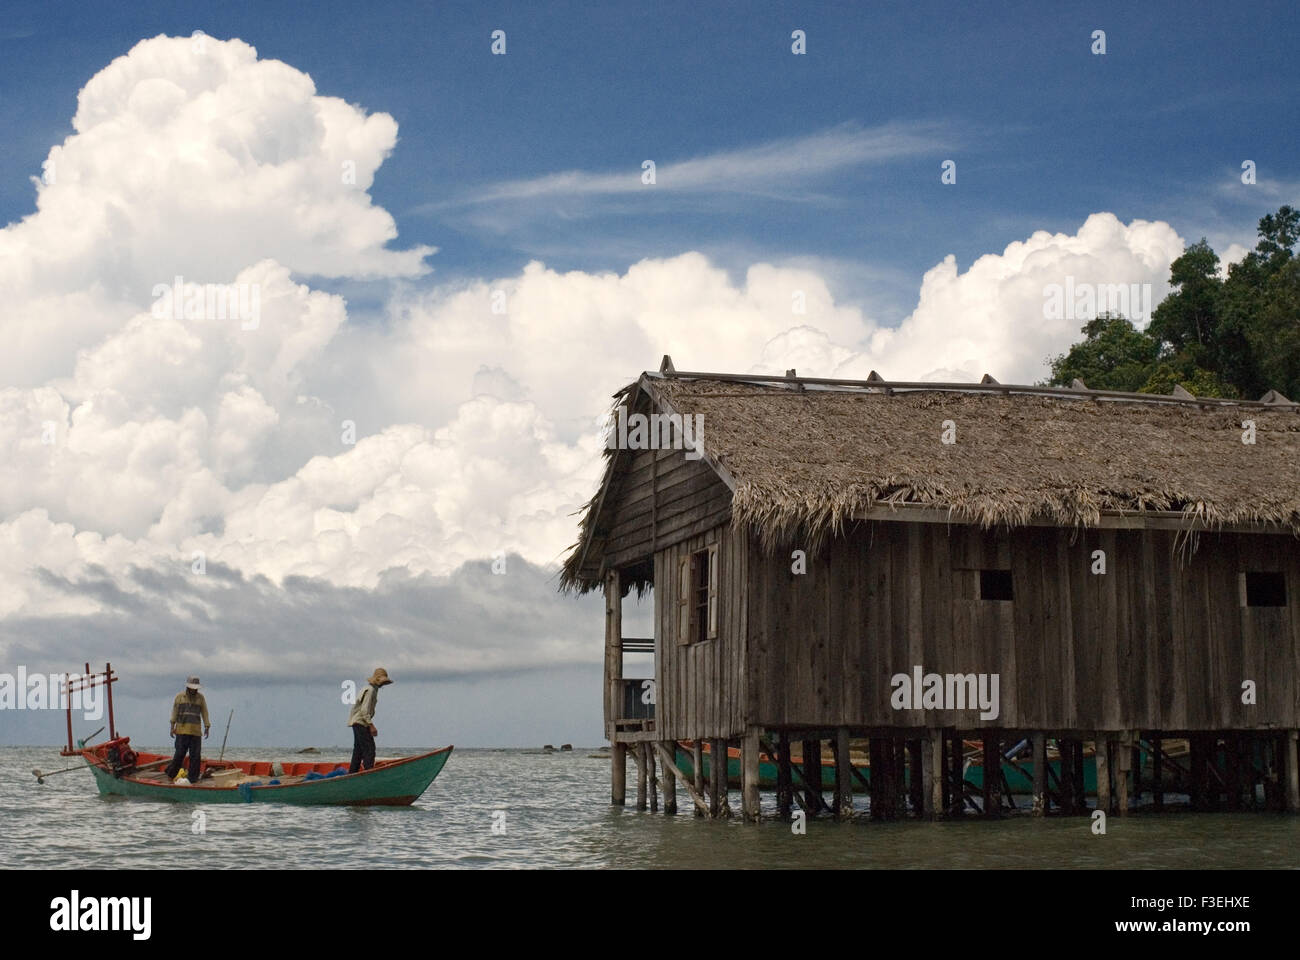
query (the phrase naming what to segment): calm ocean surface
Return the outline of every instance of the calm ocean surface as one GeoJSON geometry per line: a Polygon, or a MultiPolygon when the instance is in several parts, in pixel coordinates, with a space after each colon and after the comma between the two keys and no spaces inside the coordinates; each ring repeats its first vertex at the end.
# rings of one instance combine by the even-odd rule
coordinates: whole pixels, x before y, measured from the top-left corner
{"type": "MultiPolygon", "coordinates": [[[[773,821],[756,826],[699,820],[688,809],[672,817],[609,807],[609,761],[589,758],[590,748],[548,755],[536,750],[456,750],[428,792],[410,808],[348,808],[170,804],[99,796],[87,771],[60,774],[38,786],[30,769],[54,770],[70,764],[54,748],[0,747],[0,868],[178,868],[194,866],[245,868],[269,865],[293,868],[873,868],[1300,868],[1300,818],[1271,814],[1169,814],[1111,818],[1107,836],[1092,836],[1087,818],[1012,818],[998,822],[809,823],[806,836],[792,835],[789,825],[773,821]],[[206,814],[206,833],[194,834],[192,813],[206,814]],[[493,834],[494,811],[504,811],[505,835],[493,834]]],[[[226,752],[235,759],[289,759],[293,751],[269,748],[226,752]]],[[[346,753],[325,751],[311,759],[347,761],[346,753]]],[[[773,794],[763,793],[765,810],[774,810],[773,794]]],[[[634,795],[634,768],[629,763],[629,796],[634,795]]],[[[732,791],[732,808],[739,810],[739,793],[732,791]]]]}

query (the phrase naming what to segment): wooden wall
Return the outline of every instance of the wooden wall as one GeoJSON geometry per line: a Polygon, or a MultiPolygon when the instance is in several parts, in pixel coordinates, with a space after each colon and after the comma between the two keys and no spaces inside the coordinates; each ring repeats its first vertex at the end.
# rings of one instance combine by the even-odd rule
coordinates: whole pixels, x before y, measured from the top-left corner
{"type": "Polygon", "coordinates": [[[608,517],[615,525],[599,533],[607,540],[604,547],[606,566],[621,567],[648,558],[659,548],[677,543],[727,522],[730,516],[730,491],[716,473],[701,460],[687,460],[682,450],[629,450],[621,452],[618,470],[613,478],[602,517],[608,517]]]}
{"type": "Polygon", "coordinates": [[[1173,532],[1114,530],[1078,532],[1035,527],[994,535],[966,526],[930,523],[863,522],[809,559],[806,575],[792,574],[789,549],[771,557],[748,545],[746,719],[761,725],[944,726],[1062,730],[1300,728],[1300,542],[1287,535],[1201,534],[1196,552],[1180,558],[1173,532]],[[890,678],[920,664],[926,673],[999,673],[1000,714],[997,720],[980,720],[978,711],[893,711],[890,678]],[[1242,607],[1238,574],[1247,570],[1285,570],[1287,607],[1242,607]],[[1014,601],[979,600],[979,568],[1010,565],[1014,601]],[[1257,683],[1257,705],[1241,703],[1243,679],[1257,683]],[[1091,573],[1093,550],[1106,551],[1106,574],[1091,573]]]}
{"type": "Polygon", "coordinates": [[[656,729],[664,739],[731,737],[744,734],[745,679],[747,611],[744,601],[744,583],[751,555],[746,540],[727,526],[717,527],[655,553],[656,729]],[[678,643],[678,560],[715,543],[719,545],[717,637],[688,644],[678,643]]]}

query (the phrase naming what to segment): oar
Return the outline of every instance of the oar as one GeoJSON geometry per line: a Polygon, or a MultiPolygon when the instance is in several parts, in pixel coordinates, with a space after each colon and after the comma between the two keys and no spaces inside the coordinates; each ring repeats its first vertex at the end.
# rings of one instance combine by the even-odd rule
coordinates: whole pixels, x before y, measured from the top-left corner
{"type": "Polygon", "coordinates": [[[224,755],[224,751],[226,747],[226,742],[228,735],[231,721],[233,718],[233,709],[231,709],[224,735],[223,736],[223,740],[218,763],[222,762],[224,755]]]}
{"type": "MultiPolygon", "coordinates": [[[[61,770],[52,770],[45,774],[39,767],[32,767],[31,775],[36,778],[36,783],[45,783],[45,778],[62,773],[69,773],[73,770],[91,770],[91,764],[83,764],[79,766],[66,766],[61,770]]],[[[148,764],[131,767],[131,773],[137,773],[141,770],[151,770],[156,766],[161,766],[169,762],[165,760],[156,760],[148,764]]]]}
{"type": "Polygon", "coordinates": [[[44,772],[38,768],[33,768],[32,772],[39,784],[43,784],[46,777],[70,771],[91,768],[87,763],[80,765],[49,772],[44,772]]]}

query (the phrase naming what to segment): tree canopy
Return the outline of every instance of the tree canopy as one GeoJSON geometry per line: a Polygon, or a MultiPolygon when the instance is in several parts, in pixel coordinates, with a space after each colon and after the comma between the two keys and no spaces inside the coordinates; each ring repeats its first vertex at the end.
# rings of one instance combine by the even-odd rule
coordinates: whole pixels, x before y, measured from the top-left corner
{"type": "Polygon", "coordinates": [[[1292,399],[1300,399],[1300,260],[1294,251],[1300,240],[1300,212],[1287,205],[1259,220],[1257,247],[1221,276],[1220,258],[1202,237],[1171,264],[1171,292],[1155,309],[1150,323],[1141,331],[1127,318],[1105,312],[1083,326],[1084,339],[1051,361],[1050,385],[1065,386],[1078,377],[1091,388],[1168,394],[1176,383],[1198,396],[1256,398],[1273,388],[1292,399]]]}

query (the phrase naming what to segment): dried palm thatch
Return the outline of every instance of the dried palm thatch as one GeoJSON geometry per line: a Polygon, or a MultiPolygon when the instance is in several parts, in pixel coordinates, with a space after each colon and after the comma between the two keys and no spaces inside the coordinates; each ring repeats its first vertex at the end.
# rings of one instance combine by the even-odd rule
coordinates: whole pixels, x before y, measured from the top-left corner
{"type": "MultiPolygon", "coordinates": [[[[834,389],[668,377],[641,380],[653,402],[682,414],[702,414],[705,454],[733,478],[732,524],[756,531],[767,548],[796,539],[813,547],[857,515],[876,507],[904,504],[942,509],[956,522],[1011,527],[1041,522],[1064,527],[1096,527],[1104,514],[1176,513],[1193,530],[1240,524],[1273,526],[1300,535],[1300,418],[1294,406],[1271,409],[1132,401],[941,389],[900,392],[834,389]],[[1243,443],[1243,420],[1255,421],[1255,444],[1243,443]],[[955,444],[940,442],[946,421],[955,429],[955,444]]],[[[581,557],[597,503],[594,498],[584,519],[583,536],[565,565],[561,587],[590,588],[579,580],[581,557]]]]}

